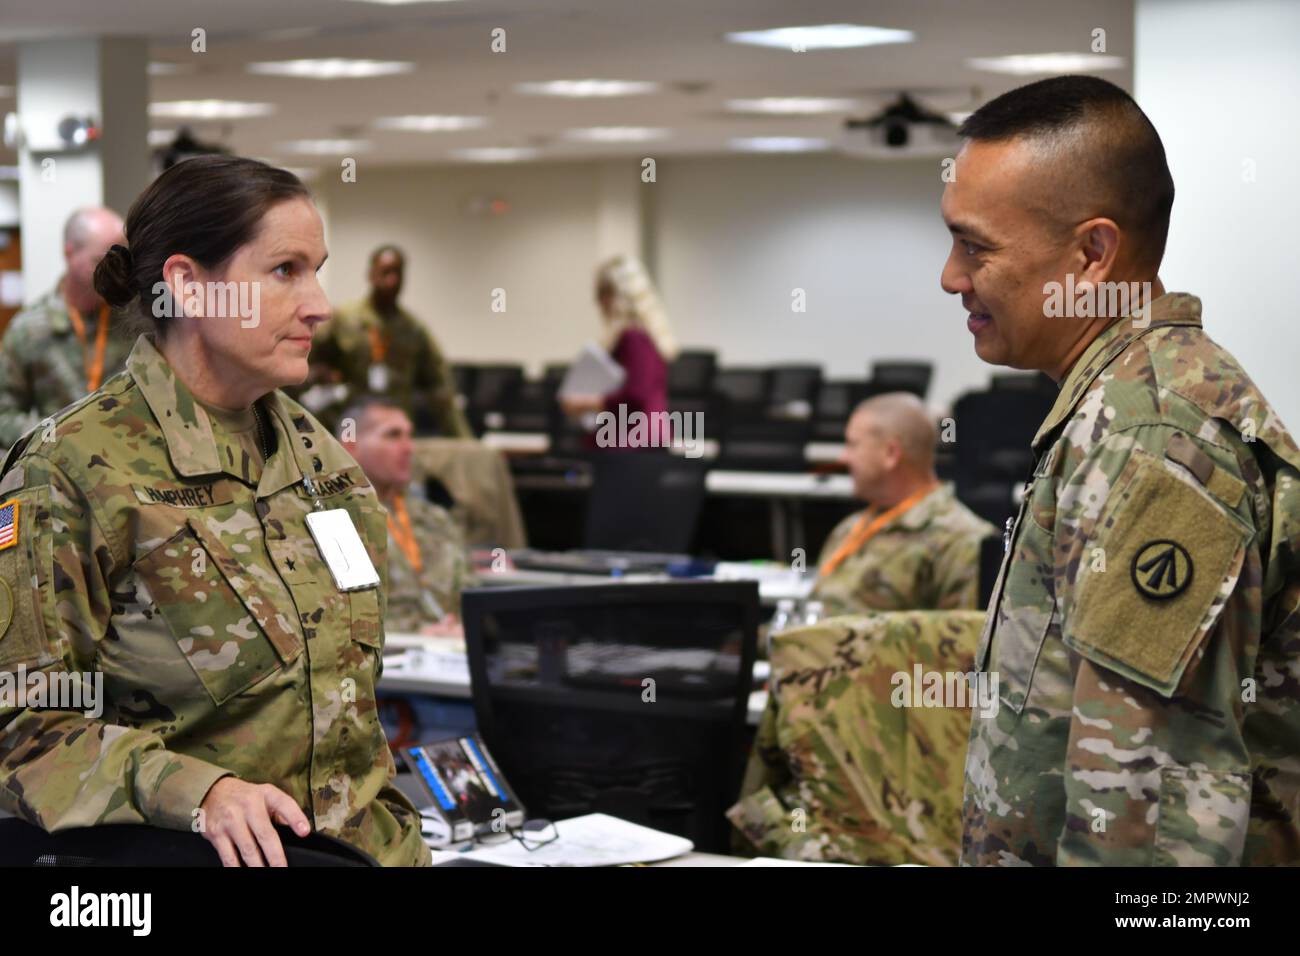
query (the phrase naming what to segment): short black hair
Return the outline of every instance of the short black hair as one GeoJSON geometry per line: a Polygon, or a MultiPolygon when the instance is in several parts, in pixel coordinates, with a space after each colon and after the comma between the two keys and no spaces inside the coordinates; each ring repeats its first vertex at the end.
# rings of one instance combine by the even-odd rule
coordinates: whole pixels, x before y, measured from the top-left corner
{"type": "Polygon", "coordinates": [[[1081,132],[1085,144],[1075,157],[1080,180],[1091,180],[1104,195],[1099,197],[1105,214],[1143,239],[1144,258],[1158,265],[1163,256],[1174,197],[1174,185],[1160,136],[1145,113],[1124,89],[1099,77],[1068,75],[1041,80],[1006,92],[976,110],[959,126],[958,135],[974,141],[1001,141],[1024,137],[1048,142],[1081,132]]]}
{"type": "Polygon", "coordinates": [[[369,259],[369,263],[372,267],[383,254],[392,253],[396,255],[404,267],[406,260],[406,256],[401,248],[393,244],[383,244],[374,249],[371,254],[369,259]]]}

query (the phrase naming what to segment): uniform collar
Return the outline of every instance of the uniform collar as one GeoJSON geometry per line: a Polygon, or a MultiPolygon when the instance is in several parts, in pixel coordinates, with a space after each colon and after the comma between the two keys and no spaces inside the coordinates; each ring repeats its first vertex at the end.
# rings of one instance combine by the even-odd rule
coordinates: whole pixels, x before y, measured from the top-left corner
{"type": "Polygon", "coordinates": [[[952,497],[952,491],[950,486],[944,483],[939,484],[894,521],[895,525],[910,530],[919,530],[925,527],[934,517],[935,513],[946,505],[952,497]]]}
{"type": "MultiPolygon", "coordinates": [[[[210,418],[185,384],[176,376],[150,335],[143,334],[138,337],[127,361],[127,370],[144,397],[162,432],[173,467],[183,477],[194,477],[225,473],[241,478],[223,466],[210,418]]],[[[290,485],[301,482],[304,474],[314,475],[325,470],[322,435],[314,421],[277,390],[259,400],[277,434],[277,448],[264,467],[257,491],[258,497],[266,497],[290,485]]]]}
{"type": "Polygon", "coordinates": [[[1115,322],[1096,337],[1066,375],[1052,409],[1033,439],[1033,447],[1037,452],[1057,427],[1070,417],[1077,405],[1099,374],[1134,342],[1154,329],[1175,326],[1201,327],[1201,301],[1195,296],[1184,293],[1166,293],[1151,302],[1148,309],[1149,322],[1141,325],[1127,317],[1115,322]]]}

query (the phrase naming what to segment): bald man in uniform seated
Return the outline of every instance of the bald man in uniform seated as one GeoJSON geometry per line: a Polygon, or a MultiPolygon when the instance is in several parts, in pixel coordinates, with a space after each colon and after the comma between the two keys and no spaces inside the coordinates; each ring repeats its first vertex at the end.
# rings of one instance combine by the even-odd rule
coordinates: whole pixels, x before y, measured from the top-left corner
{"type": "Polygon", "coordinates": [[[115,319],[92,283],[94,270],[112,244],[125,243],[122,218],[110,208],[88,207],[75,210],[65,222],[63,240],[65,271],[56,288],[24,309],[10,321],[0,342],[0,449],[11,447],[30,428],[94,390],[123,368],[140,329],[132,328],[122,315],[115,319]]]}
{"type": "Polygon", "coordinates": [[[827,616],[875,611],[976,609],[978,602],[979,547],[981,539],[996,530],[957,500],[950,486],[939,483],[934,470],[935,428],[920,398],[900,392],[871,397],[858,406],[847,424],[844,460],[853,478],[855,496],[870,503],[868,509],[849,516],[833,530],[822,551],[812,598],[824,602],[827,616]]]}
{"type": "Polygon", "coordinates": [[[367,397],[346,408],[340,421],[339,438],[345,449],[356,459],[388,512],[389,533],[386,626],[389,632],[459,634],[459,602],[461,589],[472,584],[473,575],[463,534],[448,510],[409,492],[414,447],[412,423],[405,410],[383,398],[367,397]]]}

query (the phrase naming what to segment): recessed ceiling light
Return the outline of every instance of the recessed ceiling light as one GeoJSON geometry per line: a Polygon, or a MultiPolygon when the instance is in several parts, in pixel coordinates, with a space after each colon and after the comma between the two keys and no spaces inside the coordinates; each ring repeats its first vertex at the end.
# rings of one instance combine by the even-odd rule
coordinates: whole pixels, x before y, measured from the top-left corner
{"type": "Polygon", "coordinates": [[[669,130],[660,128],[612,126],[610,127],[594,127],[570,129],[563,134],[569,139],[591,142],[639,142],[663,138],[668,135],[669,130]]]}
{"type": "Polygon", "coordinates": [[[149,105],[149,114],[154,117],[200,119],[234,119],[264,116],[276,111],[274,104],[209,99],[155,102],[149,105]]]}
{"type": "Polygon", "coordinates": [[[148,75],[153,76],[160,76],[186,74],[194,72],[194,65],[160,61],[153,61],[148,64],[147,71],[148,75]]]}
{"type": "Polygon", "coordinates": [[[247,68],[249,73],[324,80],[367,78],[409,72],[415,68],[412,62],[340,58],[324,58],[258,62],[248,63],[247,68]]]}
{"type": "Polygon", "coordinates": [[[726,33],[725,38],[729,41],[735,43],[796,50],[841,49],[914,41],[915,35],[912,31],[851,24],[824,24],[726,33]]]}
{"type": "Polygon", "coordinates": [[[419,132],[439,132],[481,128],[489,124],[487,118],[478,116],[432,115],[406,115],[400,116],[381,117],[375,120],[374,126],[380,129],[419,132]]]}
{"type": "Polygon", "coordinates": [[[805,137],[748,137],[730,139],[730,145],[733,150],[752,152],[805,152],[825,150],[828,146],[826,139],[805,137]]]}
{"type": "Polygon", "coordinates": [[[315,155],[344,155],[369,151],[373,147],[369,141],[352,139],[306,139],[285,142],[281,144],[281,148],[286,151],[315,155]]]}
{"type": "Polygon", "coordinates": [[[729,99],[726,104],[727,109],[734,112],[777,114],[785,115],[848,112],[855,110],[858,105],[856,100],[843,98],[788,97],[766,97],[751,99],[729,99]]]}
{"type": "Polygon", "coordinates": [[[650,94],[659,90],[660,86],[657,82],[593,79],[578,79],[520,83],[515,85],[516,92],[529,95],[542,95],[568,97],[609,97],[650,94]]]}
{"type": "Polygon", "coordinates": [[[535,158],[539,153],[538,149],[527,147],[483,147],[452,150],[449,154],[458,159],[475,162],[510,162],[523,161],[535,158]]]}
{"type": "Polygon", "coordinates": [[[1088,53],[1066,52],[1062,53],[1026,54],[991,57],[967,58],[966,63],[970,68],[983,71],[1021,76],[1040,74],[1063,74],[1118,69],[1124,66],[1125,60],[1118,56],[1088,53]]]}

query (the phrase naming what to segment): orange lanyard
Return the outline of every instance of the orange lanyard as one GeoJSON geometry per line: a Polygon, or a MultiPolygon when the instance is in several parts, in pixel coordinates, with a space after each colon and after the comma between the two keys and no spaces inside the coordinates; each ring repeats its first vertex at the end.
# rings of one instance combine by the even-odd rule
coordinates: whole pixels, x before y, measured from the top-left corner
{"type": "Polygon", "coordinates": [[[388,345],[387,341],[377,326],[372,325],[368,329],[370,340],[372,361],[376,363],[382,363],[386,356],[388,345]]]}
{"type": "Polygon", "coordinates": [[[93,359],[85,358],[87,342],[84,320],[76,308],[68,303],[67,310],[75,332],[83,348],[83,357],[87,366],[87,393],[97,389],[102,381],[110,315],[108,304],[101,304],[98,314],[95,348],[93,359]]]}
{"type": "Polygon", "coordinates": [[[418,545],[413,532],[403,496],[398,494],[394,499],[392,511],[387,521],[389,531],[401,550],[408,563],[418,574],[422,571],[422,562],[418,545]],[[394,523],[394,514],[398,520],[394,523]]]}
{"type": "Polygon", "coordinates": [[[887,511],[874,517],[875,507],[869,508],[858,520],[845,540],[831,557],[820,567],[820,575],[829,575],[847,558],[858,551],[886,525],[913,507],[937,487],[936,482],[918,490],[887,511]]]}

